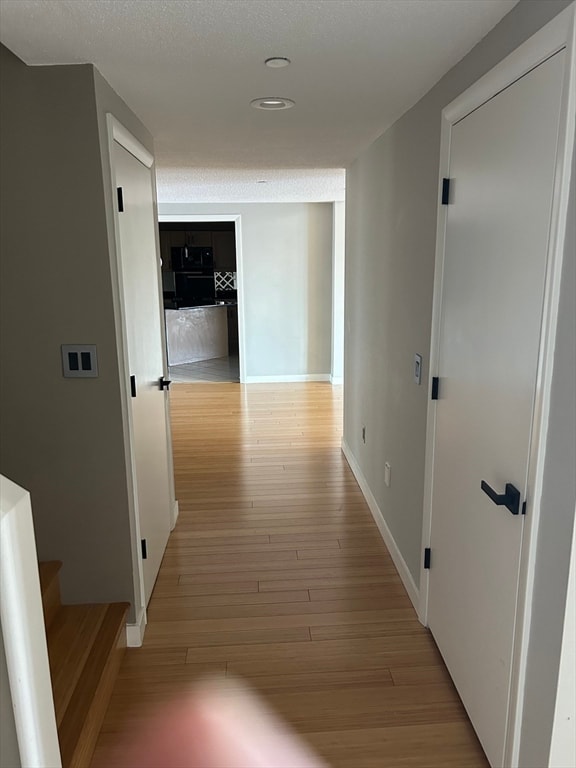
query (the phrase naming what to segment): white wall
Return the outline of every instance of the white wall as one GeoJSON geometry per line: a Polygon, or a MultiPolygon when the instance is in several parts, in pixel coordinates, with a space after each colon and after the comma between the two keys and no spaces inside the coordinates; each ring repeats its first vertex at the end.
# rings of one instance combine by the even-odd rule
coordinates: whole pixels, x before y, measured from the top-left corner
{"type": "Polygon", "coordinates": [[[111,186],[103,174],[107,160],[102,125],[107,108],[114,112],[149,150],[153,139],[91,65],[29,67],[1,45],[2,110],[1,173],[1,240],[0,329],[2,348],[0,419],[2,424],[0,466],[3,473],[31,491],[39,560],[62,560],[61,582],[63,602],[134,601],[134,591],[126,452],[110,249],[111,186]],[[92,379],[64,379],[59,346],[64,343],[96,343],[100,376],[92,379]]]}
{"type": "Polygon", "coordinates": [[[522,1],[458,64],[406,114],[359,156],[347,173],[344,416],[344,438],[370,488],[416,585],[420,574],[427,388],[413,383],[413,361],[415,352],[424,355],[423,382],[427,381],[431,327],[439,163],[441,110],[569,3],[554,0],[522,1]],[[392,467],[392,484],[388,489],[383,482],[383,464],[388,460],[392,467]],[[362,425],[366,425],[366,445],[361,440],[362,425]]]}
{"type": "MultiPolygon", "coordinates": [[[[360,155],[347,173],[344,413],[344,439],[380,510],[402,558],[417,586],[420,574],[426,421],[427,387],[415,385],[412,378],[414,352],[424,355],[423,380],[428,380],[439,167],[441,110],[570,3],[566,0],[523,0],[461,61],[407,113],[360,155]],[[392,483],[389,489],[383,483],[384,461],[392,464],[392,483]],[[366,425],[366,445],[361,441],[361,426],[366,425]]],[[[560,311],[558,340],[566,354],[556,356],[548,451],[553,444],[554,463],[547,463],[538,545],[540,553],[547,552],[535,577],[535,598],[526,686],[527,702],[522,730],[521,766],[537,768],[548,764],[566,594],[571,535],[574,518],[574,387],[574,239],[566,255],[560,311]]]]}
{"type": "Polygon", "coordinates": [[[332,364],[331,375],[333,384],[341,384],[343,380],[344,364],[344,293],[345,271],[345,203],[336,201],[333,205],[333,236],[332,248],[333,252],[332,269],[332,364]]]}
{"type": "Polygon", "coordinates": [[[281,379],[291,377],[328,378],[331,371],[332,275],[332,205],[327,203],[289,203],[281,204],[268,203],[264,204],[159,204],[159,215],[228,214],[241,217],[244,324],[245,330],[245,349],[244,370],[247,382],[262,379],[281,379]]]}

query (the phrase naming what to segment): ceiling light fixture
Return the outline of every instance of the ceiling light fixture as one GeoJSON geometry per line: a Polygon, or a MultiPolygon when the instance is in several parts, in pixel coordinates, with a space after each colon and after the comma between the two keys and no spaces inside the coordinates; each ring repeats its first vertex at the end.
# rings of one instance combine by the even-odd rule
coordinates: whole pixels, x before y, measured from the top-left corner
{"type": "Polygon", "coordinates": [[[290,58],[284,57],[271,57],[267,59],[264,62],[267,67],[274,68],[282,68],[288,66],[291,62],[290,58]]]}
{"type": "Polygon", "coordinates": [[[263,97],[255,99],[250,102],[251,106],[257,109],[270,110],[283,110],[288,109],[294,106],[295,102],[290,99],[282,97],[263,97]]]}

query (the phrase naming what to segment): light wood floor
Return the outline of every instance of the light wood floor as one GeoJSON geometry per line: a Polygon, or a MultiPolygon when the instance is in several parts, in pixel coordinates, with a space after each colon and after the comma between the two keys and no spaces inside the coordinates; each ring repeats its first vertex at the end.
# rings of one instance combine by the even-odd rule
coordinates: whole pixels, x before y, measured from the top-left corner
{"type": "Polygon", "coordinates": [[[484,768],[488,765],[429,632],[420,625],[353,476],[341,454],[341,392],[325,384],[279,385],[181,384],[171,391],[176,487],[181,517],[171,536],[149,608],[149,620],[143,649],[128,649],[104,723],[92,766],[113,768],[104,753],[119,732],[149,708],[183,690],[192,680],[208,672],[242,676],[336,768],[484,768]]]}

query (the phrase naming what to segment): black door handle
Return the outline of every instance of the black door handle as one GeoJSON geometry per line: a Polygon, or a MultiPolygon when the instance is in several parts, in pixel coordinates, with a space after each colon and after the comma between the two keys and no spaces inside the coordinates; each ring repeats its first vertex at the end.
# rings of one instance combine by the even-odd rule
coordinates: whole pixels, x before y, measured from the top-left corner
{"type": "Polygon", "coordinates": [[[164,379],[162,375],[159,380],[159,387],[162,392],[164,389],[169,390],[171,382],[171,380],[164,379]]]}
{"type": "Polygon", "coordinates": [[[518,515],[520,512],[520,491],[513,485],[506,482],[504,494],[497,494],[483,479],[481,482],[481,489],[487,494],[494,504],[506,506],[509,511],[514,515],[518,515]]]}

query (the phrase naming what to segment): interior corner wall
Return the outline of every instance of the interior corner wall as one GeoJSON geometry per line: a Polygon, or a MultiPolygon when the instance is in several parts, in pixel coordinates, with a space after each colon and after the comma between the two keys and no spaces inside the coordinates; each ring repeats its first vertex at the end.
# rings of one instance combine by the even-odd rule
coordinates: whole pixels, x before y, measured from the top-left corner
{"type": "Polygon", "coordinates": [[[1,260],[0,331],[2,339],[1,392],[1,472],[30,492],[39,560],[63,560],[61,578],[63,602],[134,601],[126,474],[115,323],[93,69],[91,65],[28,67],[2,46],[1,55],[2,126],[1,143],[1,260]],[[60,345],[64,343],[96,343],[100,376],[92,379],[63,378],[60,345]]]}
{"type": "Polygon", "coordinates": [[[331,368],[332,276],[332,203],[319,203],[159,204],[159,215],[241,215],[244,323],[245,327],[245,350],[244,371],[248,382],[252,378],[314,377],[318,376],[329,377],[331,368]]]}
{"type": "Polygon", "coordinates": [[[441,122],[442,109],[569,4],[568,0],[521,0],[507,16],[415,105],[364,152],[347,171],[344,404],[344,440],[367,483],[413,579],[418,585],[420,573],[424,480],[428,366],[430,348],[441,122]],[[424,363],[421,387],[413,382],[414,354],[422,353],[424,363]],[[384,486],[384,462],[391,462],[391,487],[384,486]],[[366,444],[362,442],[362,427],[366,425],[366,444]]]}
{"type": "Polygon", "coordinates": [[[345,202],[333,202],[333,211],[332,254],[332,353],[331,376],[332,384],[342,384],[343,380],[344,358],[344,310],[345,248],[345,202]]]}

